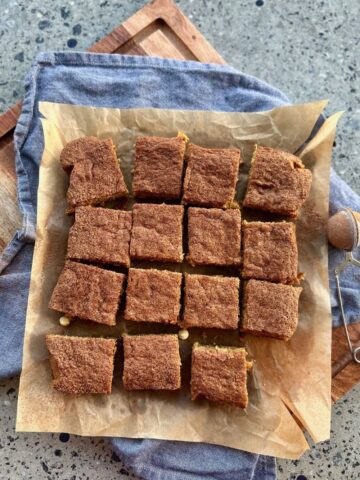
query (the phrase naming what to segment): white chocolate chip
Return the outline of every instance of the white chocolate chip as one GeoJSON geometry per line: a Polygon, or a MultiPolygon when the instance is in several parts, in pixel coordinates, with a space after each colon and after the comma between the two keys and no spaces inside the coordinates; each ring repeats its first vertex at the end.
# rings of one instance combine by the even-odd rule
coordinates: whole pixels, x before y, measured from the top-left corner
{"type": "Polygon", "coordinates": [[[189,331],[185,329],[181,329],[180,331],[179,329],[178,336],[180,340],[185,340],[189,338],[189,331]]]}
{"type": "Polygon", "coordinates": [[[177,137],[185,138],[184,139],[187,144],[189,142],[189,138],[184,132],[180,131],[178,131],[177,137]]]}
{"type": "Polygon", "coordinates": [[[61,326],[66,327],[70,325],[71,321],[72,320],[65,316],[62,316],[59,320],[59,322],[61,326]]]}

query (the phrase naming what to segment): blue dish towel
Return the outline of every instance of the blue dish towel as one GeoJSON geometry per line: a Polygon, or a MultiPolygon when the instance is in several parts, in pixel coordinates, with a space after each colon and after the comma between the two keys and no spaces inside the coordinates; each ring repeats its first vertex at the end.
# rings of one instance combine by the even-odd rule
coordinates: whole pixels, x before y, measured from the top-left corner
{"type": "MultiPolygon", "coordinates": [[[[19,202],[23,217],[23,228],[15,236],[0,258],[0,330],[7,333],[0,336],[0,350],[2,361],[0,365],[0,378],[6,378],[21,371],[22,342],[35,232],[38,171],[43,149],[43,139],[38,108],[38,101],[44,101],[118,108],[163,108],[250,112],[270,109],[287,104],[289,100],[278,90],[255,78],[238,72],[228,66],[212,65],[155,58],[66,52],[68,53],[43,53],[39,55],[26,79],[26,93],[21,114],[15,133],[16,164],[19,202]]],[[[274,459],[218,446],[183,442],[172,442],[152,440],[119,439],[112,439],[114,450],[135,473],[148,480],[273,480],[276,476],[274,459]]],[[[344,205],[360,210],[360,198],[332,171],[331,182],[331,210],[335,211],[344,205]]],[[[356,293],[357,281],[356,273],[350,270],[344,282],[345,302],[350,321],[356,321],[360,306],[356,293]]],[[[336,295],[332,295],[334,326],[339,322],[336,295]]],[[[340,255],[330,249],[329,263],[331,270],[340,255]]]]}

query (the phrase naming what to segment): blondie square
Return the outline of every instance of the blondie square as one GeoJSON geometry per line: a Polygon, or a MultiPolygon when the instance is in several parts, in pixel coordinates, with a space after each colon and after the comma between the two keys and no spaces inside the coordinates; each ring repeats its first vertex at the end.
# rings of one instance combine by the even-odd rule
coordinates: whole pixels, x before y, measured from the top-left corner
{"type": "Polygon", "coordinates": [[[140,322],[169,323],[176,324],[179,318],[180,308],[181,287],[182,277],[181,273],[151,269],[135,269],[133,268],[129,270],[126,298],[125,319],[140,322]]]}
{"type": "Polygon", "coordinates": [[[246,207],[254,209],[263,210],[291,217],[296,217],[299,210],[306,200],[309,194],[312,180],[312,175],[311,171],[305,168],[301,160],[297,157],[287,152],[257,145],[256,145],[252,160],[247,190],[243,204],[246,207]]]}
{"type": "Polygon", "coordinates": [[[191,394],[192,400],[196,400],[200,395],[213,402],[233,404],[245,409],[248,403],[247,382],[247,371],[252,365],[246,359],[246,351],[244,348],[230,347],[221,347],[202,345],[195,343],[192,352],[191,381],[191,394]]]}
{"type": "Polygon", "coordinates": [[[289,340],[295,332],[298,322],[298,310],[299,298],[302,288],[256,280],[249,280],[245,286],[243,316],[241,331],[245,333],[268,336],[284,340],[289,340]]]}
{"type": "Polygon", "coordinates": [[[182,175],[186,142],[185,137],[181,136],[171,138],[142,136],[136,139],[135,150],[135,156],[133,176],[133,192],[135,197],[144,198],[175,199],[179,199],[181,195],[182,179],[182,175]]]}
{"type": "Polygon", "coordinates": [[[72,213],[77,206],[97,205],[109,200],[126,196],[128,192],[122,173],[120,169],[120,164],[117,158],[115,146],[110,138],[104,140],[94,137],[82,137],[68,143],[62,151],[60,157],[60,162],[64,169],[70,173],[70,181],[66,197],[68,206],[67,213],[72,213]]]}
{"type": "Polygon", "coordinates": [[[133,225],[130,246],[130,255],[132,259],[164,262],[181,263],[183,258],[182,233],[183,228],[182,224],[184,212],[184,207],[177,205],[155,204],[135,204],[133,208],[133,225]]]}
{"type": "Polygon", "coordinates": [[[230,206],[234,200],[240,162],[240,150],[236,149],[226,149],[204,148],[191,144],[189,147],[189,154],[184,182],[183,203],[209,207],[223,207],[230,206]]]}
{"type": "Polygon", "coordinates": [[[98,323],[109,325],[116,325],[116,316],[122,292],[125,275],[93,266],[83,264],[71,261],[66,261],[65,265],[59,277],[49,303],[49,308],[62,313],[69,317],[74,317],[86,320],[91,320],[98,323]]]}
{"type": "Polygon", "coordinates": [[[184,314],[182,324],[183,328],[197,327],[206,328],[235,329],[238,327],[239,315],[239,290],[240,282],[238,278],[230,277],[185,274],[184,314]]]}
{"type": "Polygon", "coordinates": [[[58,391],[69,394],[111,394],[114,363],[114,357],[116,349],[116,339],[76,337],[57,335],[46,335],[46,343],[50,356],[50,363],[53,379],[53,387],[58,391]]]}
{"type": "Polygon", "coordinates": [[[240,210],[236,209],[210,209],[191,207],[188,210],[188,244],[189,252],[187,256],[188,262],[192,265],[240,265],[241,224],[241,219],[240,210]]]}
{"type": "Polygon", "coordinates": [[[130,257],[129,250],[132,221],[132,213],[127,211],[90,207],[78,207],[75,211],[75,224],[70,228],[68,240],[67,258],[75,260],[87,260],[87,261],[118,265],[126,267],[130,266],[130,257]]]}
{"type": "Polygon", "coordinates": [[[244,278],[251,278],[283,283],[297,283],[298,255],[296,236],[296,229],[294,224],[289,222],[248,222],[244,221],[242,234],[243,238],[243,269],[242,274],[244,278]]]}
{"type": "Polygon", "coordinates": [[[170,334],[154,335],[136,335],[132,336],[125,334],[123,335],[124,349],[124,363],[123,382],[125,390],[176,390],[180,388],[181,384],[181,377],[180,372],[181,362],[179,350],[179,343],[177,335],[170,334]]]}

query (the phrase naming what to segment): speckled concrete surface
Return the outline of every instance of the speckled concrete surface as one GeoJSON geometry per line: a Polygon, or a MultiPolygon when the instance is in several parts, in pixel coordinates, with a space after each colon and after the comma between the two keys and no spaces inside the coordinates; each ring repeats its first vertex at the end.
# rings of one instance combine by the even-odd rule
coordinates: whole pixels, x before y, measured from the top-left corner
{"type": "MultiPolygon", "coordinates": [[[[295,102],[304,102],[320,98],[330,98],[330,105],[327,111],[345,110],[346,114],[340,124],[334,152],[334,165],[338,172],[360,193],[359,175],[360,171],[360,114],[359,59],[360,37],[358,31],[360,4],[358,0],[336,1],[286,0],[189,0],[176,2],[229,63],[243,71],[257,76],[280,88],[295,102]]],[[[36,52],[49,49],[84,49],[100,38],[143,5],[141,0],[126,2],[83,0],[64,2],[60,0],[0,0],[1,11],[0,34],[0,111],[4,111],[22,95],[22,80],[36,52]]],[[[71,436],[68,442],[61,442],[58,435],[14,434],[17,379],[0,384],[0,479],[16,480],[21,478],[46,479],[134,479],[112,453],[107,441],[71,436]],[[10,466],[14,466],[11,475],[7,472],[10,466]]],[[[359,448],[360,410],[358,399],[360,390],[360,385],[334,407],[331,441],[314,447],[297,462],[278,461],[279,479],[328,479],[343,480],[360,478],[359,448]]]]}
{"type": "Polygon", "coordinates": [[[16,407],[18,387],[18,379],[14,378],[4,382],[0,382],[0,416],[1,420],[0,435],[0,480],[16,480],[20,479],[43,480],[105,480],[118,480],[133,480],[137,478],[133,476],[112,451],[109,442],[101,438],[86,438],[65,434],[23,434],[14,432],[14,421],[16,413],[16,407]]]}
{"type": "MultiPolygon", "coordinates": [[[[349,0],[342,2],[335,0],[320,1],[306,0],[289,1],[281,0],[189,0],[180,0],[178,4],[228,62],[242,71],[255,75],[282,89],[294,102],[303,102],[320,98],[330,98],[330,106],[328,111],[345,110],[346,114],[340,124],[334,158],[334,164],[340,174],[359,192],[360,154],[360,115],[359,60],[360,38],[358,32],[358,20],[360,13],[360,4],[358,0],[349,0]]],[[[0,109],[4,110],[22,95],[22,79],[37,51],[49,49],[84,49],[100,38],[143,5],[141,0],[126,2],[83,0],[64,2],[60,0],[0,0],[3,6],[0,27],[0,63],[2,67],[0,75],[0,109]]]]}
{"type": "Polygon", "coordinates": [[[278,480],[313,480],[317,479],[326,480],[358,480],[360,477],[360,460],[359,456],[360,436],[360,406],[359,401],[360,389],[360,384],[333,407],[332,417],[331,440],[314,446],[297,461],[286,461],[282,460],[278,461],[278,480]]]}
{"type": "MultiPolygon", "coordinates": [[[[18,386],[18,379],[14,378],[5,382],[0,382],[0,480],[17,480],[21,479],[38,480],[118,480],[133,480],[137,479],[111,450],[108,440],[93,438],[85,438],[64,434],[27,434],[14,432],[14,427],[18,386]]],[[[358,400],[360,392],[360,384],[333,407],[332,440],[313,447],[298,461],[278,460],[278,480],[358,480],[360,476],[359,444],[360,438],[360,404],[358,400]]]]}

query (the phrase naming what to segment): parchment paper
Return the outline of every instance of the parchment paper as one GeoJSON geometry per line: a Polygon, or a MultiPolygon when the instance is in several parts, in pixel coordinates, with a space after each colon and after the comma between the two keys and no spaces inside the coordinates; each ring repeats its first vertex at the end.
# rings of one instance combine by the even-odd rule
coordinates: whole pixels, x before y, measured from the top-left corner
{"type": "MultiPolygon", "coordinates": [[[[121,357],[116,360],[113,393],[109,395],[68,396],[55,391],[51,385],[51,376],[44,336],[50,333],[120,337],[121,331],[176,331],[173,327],[132,324],[121,319],[116,327],[106,327],[90,322],[75,321],[67,330],[58,324],[59,315],[47,309],[48,301],[64,262],[68,230],[73,220],[65,214],[65,195],[69,180],[59,164],[59,154],[67,142],[84,135],[113,137],[128,185],[130,187],[134,140],[138,134],[173,136],[180,130],[185,132],[194,143],[204,146],[239,147],[245,162],[240,175],[238,198],[242,197],[254,142],[297,153],[308,138],[318,117],[327,103],[322,102],[278,108],[269,112],[253,113],[229,113],[148,109],[123,110],[40,103],[45,145],[40,171],[37,236],[32,272],[25,333],[23,362],[17,416],[17,431],[69,432],[74,434],[164,439],[213,443],[257,453],[296,459],[309,447],[301,426],[308,431],[315,442],[329,438],[331,401],[331,315],[328,282],[327,244],[324,229],[328,214],[329,172],[332,146],[339,114],[330,117],[302,152],[303,162],[314,173],[311,194],[297,222],[299,253],[299,270],[305,273],[301,298],[299,326],[293,338],[287,343],[274,339],[247,336],[241,340],[236,332],[213,332],[206,336],[192,330],[189,341],[181,342],[185,385],[180,392],[124,392],[121,381],[121,357]],[[206,401],[192,402],[189,395],[188,374],[191,343],[199,338],[202,342],[237,345],[244,342],[254,363],[248,382],[250,401],[246,412],[236,407],[212,405],[206,401]]],[[[167,266],[172,269],[184,270],[184,267],[167,266]]]]}

